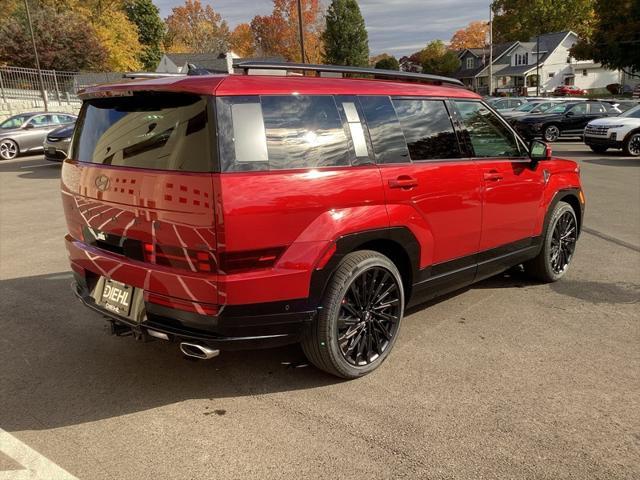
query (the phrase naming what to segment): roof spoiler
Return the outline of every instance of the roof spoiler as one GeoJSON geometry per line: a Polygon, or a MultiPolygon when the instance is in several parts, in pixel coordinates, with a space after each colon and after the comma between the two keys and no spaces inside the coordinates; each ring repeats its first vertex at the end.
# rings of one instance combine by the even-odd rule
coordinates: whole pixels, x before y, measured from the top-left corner
{"type": "Polygon", "coordinates": [[[293,70],[314,72],[318,77],[323,73],[332,73],[362,75],[370,75],[378,78],[382,77],[394,80],[421,82],[433,84],[445,84],[460,87],[464,87],[463,83],[457,79],[436,75],[407,72],[379,69],[344,66],[308,64],[283,62],[253,61],[245,61],[234,63],[233,67],[243,70],[244,74],[248,74],[250,69],[271,70],[293,70]]]}

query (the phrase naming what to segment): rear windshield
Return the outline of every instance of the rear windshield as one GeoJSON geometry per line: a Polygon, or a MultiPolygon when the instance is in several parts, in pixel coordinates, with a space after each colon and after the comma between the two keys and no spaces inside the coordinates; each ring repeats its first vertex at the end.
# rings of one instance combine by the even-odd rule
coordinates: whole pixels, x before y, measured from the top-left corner
{"type": "Polygon", "coordinates": [[[204,172],[213,170],[212,143],[206,99],[197,95],[165,93],[147,93],[131,96],[89,100],[84,103],[78,124],[78,134],[74,142],[72,157],[78,161],[117,166],[178,171],[204,172]]]}

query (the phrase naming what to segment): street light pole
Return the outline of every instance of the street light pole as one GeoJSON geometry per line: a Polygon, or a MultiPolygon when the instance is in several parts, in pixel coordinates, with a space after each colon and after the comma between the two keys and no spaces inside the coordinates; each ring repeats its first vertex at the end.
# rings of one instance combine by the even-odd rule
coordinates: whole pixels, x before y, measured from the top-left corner
{"type": "Polygon", "coordinates": [[[493,58],[492,31],[493,27],[492,23],[492,19],[493,11],[492,13],[493,3],[490,3],[490,7],[489,26],[490,27],[489,34],[489,79],[488,83],[489,87],[489,95],[491,96],[493,92],[492,85],[492,76],[493,72],[492,67],[493,58]]]}
{"type": "Polygon", "coordinates": [[[301,0],[297,0],[298,17],[300,45],[301,55],[301,63],[306,63],[305,60],[304,35],[303,20],[302,13],[302,9],[301,0]]]}
{"type": "Polygon", "coordinates": [[[44,87],[44,83],[42,73],[40,67],[38,54],[35,39],[29,8],[28,4],[28,0],[24,0],[27,17],[35,58],[36,67],[38,74],[41,92],[43,99],[45,111],[48,112],[48,102],[46,94],[44,87]]]}
{"type": "Polygon", "coordinates": [[[537,51],[536,56],[536,79],[537,77],[536,84],[536,96],[538,96],[539,98],[540,92],[540,80],[539,69],[540,61],[539,63],[540,57],[540,49],[539,38],[540,34],[538,33],[536,40],[537,45],[536,48],[537,51]]]}

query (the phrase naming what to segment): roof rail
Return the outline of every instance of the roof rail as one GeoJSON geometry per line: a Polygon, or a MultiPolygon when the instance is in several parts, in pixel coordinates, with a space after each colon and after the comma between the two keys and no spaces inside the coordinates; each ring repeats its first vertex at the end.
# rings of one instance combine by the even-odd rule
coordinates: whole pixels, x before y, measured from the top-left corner
{"type": "Polygon", "coordinates": [[[318,77],[322,72],[331,73],[370,75],[397,80],[411,80],[421,82],[440,84],[448,84],[460,87],[464,87],[464,85],[460,80],[442,76],[409,72],[396,71],[379,69],[330,65],[323,65],[282,62],[253,61],[244,61],[233,64],[234,68],[238,68],[243,70],[246,75],[250,69],[275,70],[295,70],[315,72],[318,77]]]}

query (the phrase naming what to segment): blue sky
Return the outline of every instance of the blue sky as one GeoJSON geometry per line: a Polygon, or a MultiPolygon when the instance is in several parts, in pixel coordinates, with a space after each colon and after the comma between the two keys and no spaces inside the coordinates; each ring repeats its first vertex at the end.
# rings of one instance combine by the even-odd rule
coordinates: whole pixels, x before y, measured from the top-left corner
{"type": "MultiPolygon", "coordinates": [[[[367,26],[371,55],[386,52],[398,57],[418,50],[433,39],[449,40],[454,32],[474,20],[488,20],[489,8],[489,0],[358,0],[367,26]]],[[[243,22],[248,22],[256,15],[266,15],[272,11],[272,0],[202,0],[202,4],[209,4],[228,21],[231,27],[243,22]]],[[[163,18],[169,15],[173,6],[182,4],[184,0],[153,0],[160,9],[163,18]]],[[[330,0],[324,0],[324,5],[328,4],[330,0]]]]}

